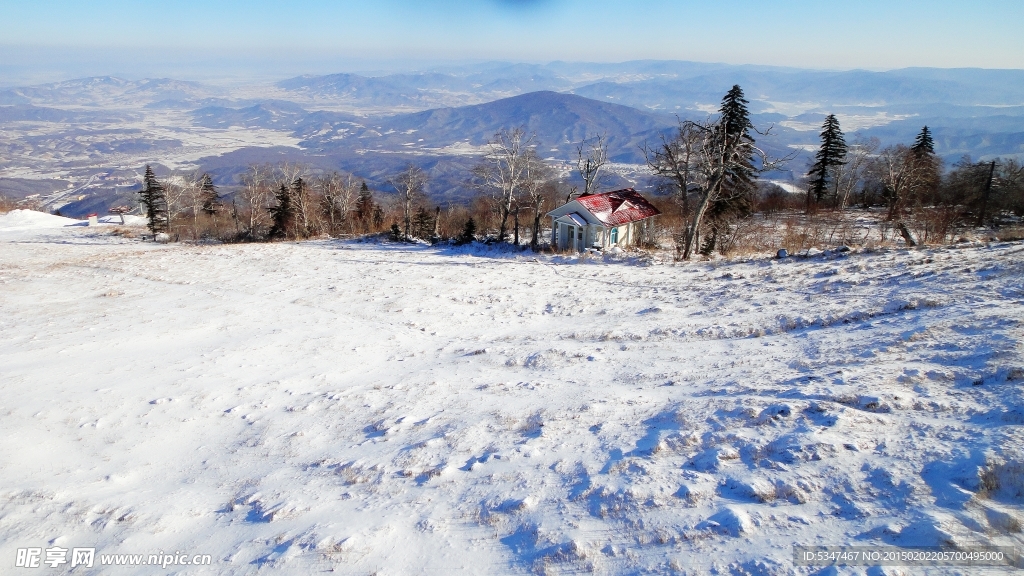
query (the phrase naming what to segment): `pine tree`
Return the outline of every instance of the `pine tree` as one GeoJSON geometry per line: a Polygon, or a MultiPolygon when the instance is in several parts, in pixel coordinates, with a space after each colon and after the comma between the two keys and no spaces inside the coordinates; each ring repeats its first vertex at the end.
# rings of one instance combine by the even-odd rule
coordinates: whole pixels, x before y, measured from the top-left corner
{"type": "Polygon", "coordinates": [[[941,159],[935,155],[933,138],[928,127],[924,126],[916,138],[914,143],[910,150],[913,157],[914,172],[917,177],[916,195],[918,200],[927,203],[936,202],[941,178],[941,159]]]}
{"type": "Polygon", "coordinates": [[[417,210],[412,220],[412,236],[423,239],[428,239],[432,236],[434,228],[434,223],[428,211],[424,208],[420,206],[417,210]]]}
{"type": "MultiPolygon", "coordinates": [[[[721,199],[709,208],[708,215],[712,220],[719,220],[730,214],[743,216],[751,212],[753,205],[753,196],[756,189],[752,156],[732,158],[735,161],[723,180],[721,199]]],[[[726,148],[732,150],[750,150],[746,147],[738,144],[753,144],[754,140],[750,133],[753,126],[749,118],[748,103],[739,85],[734,85],[723,98],[720,110],[721,117],[720,128],[721,132],[718,137],[733,143],[726,148]]]]}
{"type": "Polygon", "coordinates": [[[146,210],[149,230],[154,233],[168,232],[170,227],[168,207],[165,192],[162,184],[156,179],[151,167],[147,164],[145,172],[143,189],[139,192],[140,200],[146,210]]]}
{"type": "Polygon", "coordinates": [[[476,237],[476,224],[472,217],[467,220],[464,226],[463,230],[457,240],[457,244],[466,244],[475,241],[476,237]]]}
{"type": "Polygon", "coordinates": [[[292,199],[292,190],[282,183],[276,195],[277,205],[273,207],[269,208],[273,221],[273,225],[268,235],[272,238],[285,238],[294,233],[295,215],[295,209],[292,199]]]}
{"type": "Polygon", "coordinates": [[[834,114],[829,114],[824,122],[820,136],[821,146],[815,156],[815,161],[808,174],[810,180],[807,203],[810,209],[810,201],[812,196],[818,203],[823,200],[833,176],[834,168],[845,164],[847,152],[845,140],[838,121],[834,114]]]}
{"type": "Polygon", "coordinates": [[[222,207],[221,199],[214,186],[211,178],[209,174],[204,174],[200,192],[203,212],[208,215],[212,216],[218,213],[222,207]]]}
{"type": "Polygon", "coordinates": [[[361,223],[364,231],[371,232],[378,230],[383,226],[384,220],[384,212],[381,206],[374,201],[373,194],[365,182],[362,182],[355,206],[355,217],[357,221],[361,223]]]}
{"type": "Polygon", "coordinates": [[[365,182],[363,182],[356,202],[356,216],[359,221],[369,224],[371,220],[374,209],[374,203],[372,193],[365,182]]]}
{"type": "Polygon", "coordinates": [[[749,102],[745,98],[742,90],[739,85],[734,85],[723,98],[722,103],[720,108],[720,112],[724,127],[727,133],[731,135],[741,135],[753,143],[753,139],[749,134],[749,130],[753,127],[749,117],[749,112],[746,106],[749,102]]]}
{"type": "Polygon", "coordinates": [[[918,158],[926,156],[934,155],[934,142],[928,127],[924,126],[916,138],[914,145],[910,148],[918,158]]]}

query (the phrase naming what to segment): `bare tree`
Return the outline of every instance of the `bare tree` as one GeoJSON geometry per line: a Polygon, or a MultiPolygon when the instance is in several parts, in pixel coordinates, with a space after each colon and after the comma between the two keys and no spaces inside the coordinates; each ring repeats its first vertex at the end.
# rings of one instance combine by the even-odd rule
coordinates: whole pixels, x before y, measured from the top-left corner
{"type": "MultiPolygon", "coordinates": [[[[653,151],[645,148],[649,165],[655,173],[671,179],[679,194],[686,195],[692,192],[696,195],[698,202],[684,236],[683,259],[688,259],[695,248],[697,235],[705,214],[712,205],[721,202],[728,202],[733,199],[731,195],[744,193],[742,189],[732,191],[724,185],[732,173],[741,170],[749,170],[748,162],[751,157],[759,157],[761,166],[756,172],[763,172],[775,169],[790,158],[771,159],[746,136],[743,129],[730,131],[728,123],[721,118],[715,121],[682,121],[674,141],[663,141],[661,146],[653,151]]],[[[770,129],[762,134],[769,135],[770,129]]]]}
{"type": "Polygon", "coordinates": [[[880,146],[880,141],[875,136],[867,139],[859,138],[848,147],[846,163],[834,167],[835,195],[837,199],[837,209],[841,211],[848,206],[850,197],[858,184],[864,182],[868,165],[880,146]]]}
{"type": "MultiPolygon", "coordinates": [[[[524,153],[524,175],[522,188],[525,198],[533,212],[533,226],[532,224],[530,246],[535,252],[539,247],[539,238],[540,222],[543,214],[544,204],[553,188],[552,182],[553,172],[550,166],[539,157],[535,150],[531,148],[524,153]]],[[[517,244],[518,242],[518,220],[517,222],[517,244]]]]}
{"type": "Polygon", "coordinates": [[[351,174],[343,175],[336,171],[328,174],[321,174],[314,179],[313,187],[317,192],[322,206],[322,210],[328,229],[332,233],[337,233],[341,228],[349,223],[350,213],[354,210],[361,182],[351,174]]]}
{"type": "Polygon", "coordinates": [[[696,186],[694,179],[701,142],[705,135],[701,124],[687,121],[679,121],[677,131],[674,138],[669,139],[662,135],[661,142],[656,148],[649,148],[645,143],[642,147],[648,167],[656,175],[668,179],[675,190],[676,201],[682,207],[684,216],[690,214],[689,198],[690,188],[696,186]]]}
{"type": "Polygon", "coordinates": [[[892,222],[909,246],[916,246],[917,242],[904,222],[904,218],[929,182],[936,169],[934,160],[930,158],[922,158],[911,149],[903,145],[885,147],[872,161],[871,169],[875,176],[883,185],[888,207],[886,220],[892,222]]]}
{"type": "Polygon", "coordinates": [[[251,237],[260,235],[267,226],[267,207],[275,189],[273,174],[273,167],[268,164],[252,164],[242,176],[243,187],[239,193],[249,208],[249,222],[247,228],[247,234],[251,237]]]}
{"type": "Polygon", "coordinates": [[[511,130],[501,129],[488,143],[488,152],[480,164],[473,168],[474,186],[486,192],[491,198],[500,221],[498,237],[499,241],[503,241],[507,238],[509,218],[513,213],[524,187],[529,179],[529,158],[532,151],[531,144],[534,139],[533,135],[527,135],[524,127],[518,127],[511,130]]]}
{"type": "MultiPolygon", "coordinates": [[[[608,147],[603,135],[598,135],[588,140],[586,136],[577,146],[578,158],[576,164],[577,171],[584,182],[584,187],[580,195],[586,195],[594,193],[603,180],[605,175],[602,170],[608,162],[608,147]]],[[[567,201],[572,199],[571,193],[567,201]]]]}
{"type": "MultiPolygon", "coordinates": [[[[169,233],[174,231],[176,221],[180,222],[182,216],[189,212],[194,200],[201,192],[201,182],[197,173],[189,173],[185,174],[176,174],[168,177],[164,185],[164,192],[166,200],[169,233]]],[[[201,201],[198,206],[201,210],[201,201]]]]}
{"type": "Polygon", "coordinates": [[[426,173],[418,167],[410,163],[403,171],[390,178],[389,182],[397,191],[403,206],[404,238],[409,240],[411,232],[412,205],[415,200],[422,196],[428,179],[426,173]]]}
{"type": "Polygon", "coordinates": [[[178,213],[188,213],[191,217],[192,238],[198,239],[200,235],[199,224],[199,216],[203,209],[205,199],[203,187],[205,176],[196,171],[175,177],[176,193],[175,204],[181,207],[178,213]]]}
{"type": "Polygon", "coordinates": [[[319,232],[317,223],[318,201],[312,196],[309,186],[293,186],[299,179],[306,180],[311,170],[307,164],[286,161],[275,165],[275,173],[278,187],[282,185],[290,189],[294,188],[291,198],[292,206],[296,220],[295,224],[298,235],[305,236],[319,232]]]}

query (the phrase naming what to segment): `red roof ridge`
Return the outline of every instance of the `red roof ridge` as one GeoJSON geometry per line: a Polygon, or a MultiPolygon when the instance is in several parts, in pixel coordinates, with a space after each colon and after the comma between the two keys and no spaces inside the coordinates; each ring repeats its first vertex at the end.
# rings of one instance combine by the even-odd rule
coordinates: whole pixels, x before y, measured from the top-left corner
{"type": "Polygon", "coordinates": [[[580,196],[575,199],[579,204],[592,213],[595,217],[606,225],[615,226],[648,218],[660,214],[659,210],[632,187],[611,191],[580,196]]]}

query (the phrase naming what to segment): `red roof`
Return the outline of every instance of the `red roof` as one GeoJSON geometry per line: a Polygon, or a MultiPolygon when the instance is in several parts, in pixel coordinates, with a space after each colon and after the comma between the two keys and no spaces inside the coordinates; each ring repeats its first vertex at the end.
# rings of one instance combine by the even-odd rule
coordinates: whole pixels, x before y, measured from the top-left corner
{"type": "Polygon", "coordinates": [[[645,219],[660,214],[659,210],[652,205],[641,195],[632,188],[597,194],[592,194],[579,197],[575,200],[607,226],[616,226],[645,219]]]}

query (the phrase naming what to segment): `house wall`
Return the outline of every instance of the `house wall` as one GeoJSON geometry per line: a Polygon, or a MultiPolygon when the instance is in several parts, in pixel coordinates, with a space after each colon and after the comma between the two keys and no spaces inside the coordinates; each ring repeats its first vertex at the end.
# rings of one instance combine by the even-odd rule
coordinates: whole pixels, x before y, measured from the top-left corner
{"type": "MultiPolygon", "coordinates": [[[[615,245],[622,246],[635,245],[642,235],[643,226],[651,219],[624,224],[617,227],[605,227],[599,223],[591,222],[590,213],[584,210],[574,201],[550,213],[552,220],[552,237],[551,244],[561,250],[569,250],[584,249],[597,245],[605,249],[612,247],[611,236],[612,230],[617,228],[619,234],[615,245]],[[574,236],[571,243],[567,237],[568,224],[555,221],[560,217],[573,212],[577,212],[589,222],[584,228],[584,238],[581,247],[578,239],[574,236]]],[[[581,228],[574,225],[576,229],[581,228]]]]}

